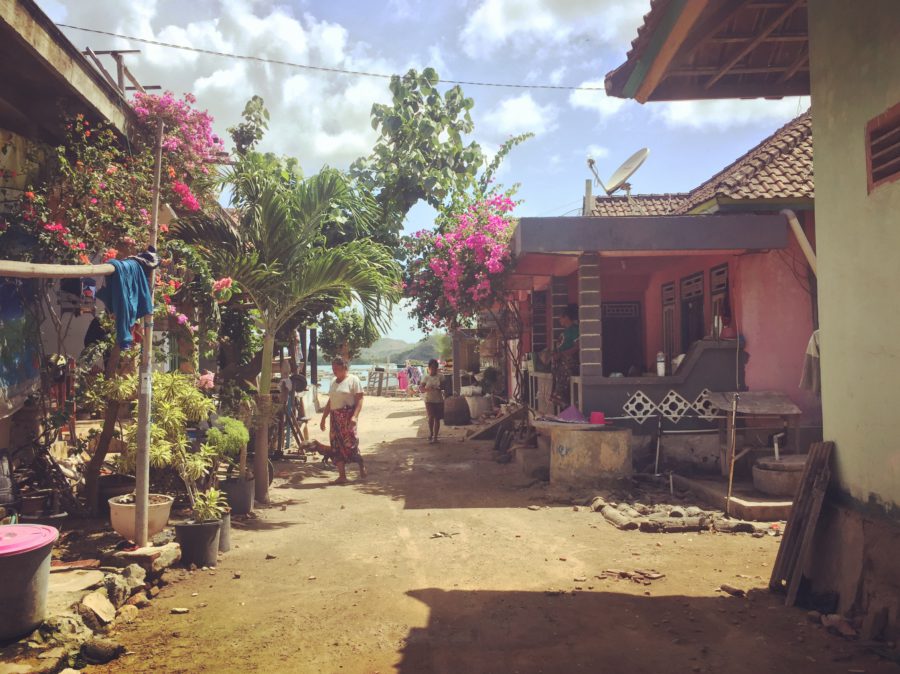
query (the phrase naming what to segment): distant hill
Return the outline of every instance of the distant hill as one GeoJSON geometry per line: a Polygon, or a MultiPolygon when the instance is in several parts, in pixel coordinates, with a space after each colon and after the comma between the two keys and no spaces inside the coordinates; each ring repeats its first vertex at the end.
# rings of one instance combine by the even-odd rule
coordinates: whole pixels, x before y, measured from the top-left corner
{"type": "Polygon", "coordinates": [[[397,355],[396,362],[402,365],[407,359],[415,361],[422,361],[426,362],[433,358],[437,358],[439,354],[436,336],[430,336],[405,351],[397,355]]]}
{"type": "Polygon", "coordinates": [[[362,349],[359,357],[354,360],[357,364],[374,364],[390,362],[394,362],[393,359],[396,355],[412,348],[415,344],[401,340],[388,338],[380,338],[368,348],[362,349]]]}
{"type": "Polygon", "coordinates": [[[407,359],[426,362],[430,359],[438,357],[437,337],[433,335],[417,343],[406,342],[402,340],[383,338],[376,341],[371,347],[362,350],[360,355],[354,362],[358,364],[375,364],[388,363],[403,364],[407,359]]]}

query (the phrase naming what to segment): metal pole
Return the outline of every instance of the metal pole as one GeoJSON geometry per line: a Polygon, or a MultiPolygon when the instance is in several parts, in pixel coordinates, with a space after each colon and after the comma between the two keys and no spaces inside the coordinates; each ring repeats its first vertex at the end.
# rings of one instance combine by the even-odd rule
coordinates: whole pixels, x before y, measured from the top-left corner
{"type": "Polygon", "coordinates": [[[732,495],[733,479],[735,458],[736,440],[736,425],[737,407],[739,399],[739,394],[735,393],[732,402],[731,429],[729,447],[729,475],[728,488],[725,506],[725,517],[729,516],[730,502],[732,495]]]}
{"type": "MultiPolygon", "coordinates": [[[[151,422],[150,413],[152,397],[152,385],[153,317],[152,313],[143,319],[143,338],[138,380],[139,384],[137,432],[135,507],[135,541],[139,547],[146,546],[148,541],[149,471],[149,453],[151,422]]],[[[157,134],[149,244],[155,248],[157,244],[162,152],[162,143],[164,124],[160,121],[157,134]]],[[[154,289],[156,272],[154,268],[150,273],[149,282],[151,295],[154,289]]]]}

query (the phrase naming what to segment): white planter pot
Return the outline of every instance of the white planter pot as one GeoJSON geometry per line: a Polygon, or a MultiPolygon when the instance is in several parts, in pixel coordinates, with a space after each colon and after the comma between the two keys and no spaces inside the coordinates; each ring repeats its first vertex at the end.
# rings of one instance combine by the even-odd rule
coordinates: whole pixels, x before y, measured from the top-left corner
{"type": "MultiPolygon", "coordinates": [[[[120,500],[131,495],[117,496],[109,499],[111,527],[125,539],[134,541],[136,534],[136,509],[134,503],[121,503],[120,500]]],[[[155,535],[164,529],[168,521],[174,498],[168,495],[150,494],[151,502],[148,508],[148,537],[155,535]]]]}

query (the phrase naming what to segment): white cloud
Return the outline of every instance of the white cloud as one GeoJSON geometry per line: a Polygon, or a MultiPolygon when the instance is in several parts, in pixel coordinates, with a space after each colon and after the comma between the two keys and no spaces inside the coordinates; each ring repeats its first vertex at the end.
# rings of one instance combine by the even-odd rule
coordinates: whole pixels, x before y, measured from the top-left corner
{"type": "Polygon", "coordinates": [[[521,52],[550,43],[557,46],[569,45],[574,41],[597,41],[601,43],[623,45],[634,37],[642,15],[649,9],[649,0],[482,0],[470,15],[459,38],[465,53],[472,58],[486,58],[510,46],[521,52]]]}
{"type": "Polygon", "coordinates": [[[550,83],[557,86],[561,84],[564,77],[567,71],[567,67],[563,65],[554,70],[550,73],[549,78],[550,83]]]}
{"type": "Polygon", "coordinates": [[[608,157],[611,151],[606,147],[595,144],[589,144],[586,149],[586,156],[595,159],[600,159],[608,157]]]}
{"type": "Polygon", "coordinates": [[[541,105],[532,98],[531,94],[526,92],[518,96],[504,99],[493,109],[486,114],[484,118],[486,124],[490,129],[507,136],[529,132],[533,132],[537,137],[556,128],[557,108],[553,104],[541,105]]]}
{"type": "Polygon", "coordinates": [[[607,119],[615,115],[629,102],[625,99],[608,96],[605,92],[603,80],[591,80],[580,83],[579,87],[587,88],[592,90],[583,89],[572,91],[569,97],[569,102],[572,107],[594,111],[603,119],[607,119]]]}
{"type": "Polygon", "coordinates": [[[808,97],[774,100],[759,99],[745,100],[730,100],[678,101],[648,105],[656,118],[662,120],[665,125],[671,128],[702,130],[711,128],[723,130],[747,126],[763,122],[786,122],[809,108],[810,102],[808,97]]]}
{"type": "MultiPolygon", "coordinates": [[[[390,96],[386,79],[341,75],[231,59],[193,52],[131,43],[121,39],[91,36],[91,45],[97,49],[137,45],[143,53],[128,57],[128,66],[143,84],[157,84],[178,94],[195,92],[198,107],[208,109],[215,119],[216,133],[227,138],[226,129],[239,121],[245,101],[254,94],[262,96],[271,114],[270,127],[260,149],[298,157],[307,173],[325,164],[342,167],[370,151],[377,136],[369,122],[373,102],[389,102],[390,96]]],[[[109,31],[222,52],[253,55],[283,61],[359,71],[393,73],[435,62],[444,67],[441,50],[435,45],[425,54],[409,54],[405,63],[379,57],[367,43],[352,40],[346,26],[306,13],[294,13],[290,5],[250,0],[217,0],[214,12],[186,11],[176,1],[146,0],[140,3],[122,3],[113,14],[105,3],[76,0],[59,0],[60,7],[53,6],[54,12],[73,25],[100,26],[109,31]]],[[[78,45],[85,35],[74,32],[70,36],[78,45]]],[[[313,8],[309,2],[300,6],[313,8]]]]}

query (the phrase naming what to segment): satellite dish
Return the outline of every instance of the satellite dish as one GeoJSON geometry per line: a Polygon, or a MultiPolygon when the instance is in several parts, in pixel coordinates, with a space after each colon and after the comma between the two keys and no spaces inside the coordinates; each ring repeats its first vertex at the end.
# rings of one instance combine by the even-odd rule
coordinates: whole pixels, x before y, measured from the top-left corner
{"type": "Polygon", "coordinates": [[[613,173],[604,189],[610,195],[625,185],[626,181],[637,171],[649,155],[649,148],[642,148],[636,152],[630,157],[613,173]]]}
{"type": "Polygon", "coordinates": [[[610,198],[613,193],[625,186],[626,192],[630,192],[630,187],[626,181],[643,163],[649,155],[649,150],[646,148],[642,148],[625,161],[613,174],[608,182],[609,187],[606,186],[600,178],[596,168],[596,164],[592,157],[588,157],[587,163],[597,182],[610,198]]]}

